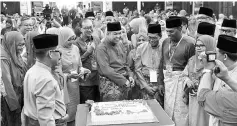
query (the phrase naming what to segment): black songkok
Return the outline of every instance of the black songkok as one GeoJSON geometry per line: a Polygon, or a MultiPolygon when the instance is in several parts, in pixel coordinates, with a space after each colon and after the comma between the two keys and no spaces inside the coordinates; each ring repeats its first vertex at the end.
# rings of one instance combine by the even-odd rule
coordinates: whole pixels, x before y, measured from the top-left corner
{"type": "Polygon", "coordinates": [[[237,28],[236,25],[236,20],[234,20],[224,19],[222,25],[222,27],[231,28],[237,29],[235,28],[237,28]]]}
{"type": "Polygon", "coordinates": [[[217,44],[217,48],[226,52],[231,53],[232,53],[236,54],[237,52],[237,47],[236,49],[237,45],[237,38],[231,36],[225,35],[219,35],[217,44]]]}
{"type": "Polygon", "coordinates": [[[53,48],[58,46],[58,35],[50,34],[40,34],[40,35],[33,37],[33,43],[36,50],[37,51],[45,50],[53,48]]]}
{"type": "Polygon", "coordinates": [[[202,23],[199,23],[197,31],[198,34],[207,35],[214,36],[216,25],[210,23],[204,22],[200,22],[202,23]]]}
{"type": "Polygon", "coordinates": [[[207,16],[212,17],[213,15],[213,10],[209,8],[204,7],[200,7],[199,12],[199,14],[203,14],[207,16]]]}
{"type": "Polygon", "coordinates": [[[179,17],[171,17],[167,19],[166,22],[166,28],[171,28],[180,27],[182,24],[181,18],[179,17]]]}
{"type": "Polygon", "coordinates": [[[86,18],[91,17],[95,17],[94,13],[92,12],[86,12],[85,17],[86,18]]]}
{"type": "Polygon", "coordinates": [[[114,16],[112,11],[107,11],[105,14],[106,18],[108,16],[114,16]]]}
{"type": "Polygon", "coordinates": [[[161,25],[159,24],[149,24],[148,29],[148,33],[153,33],[151,34],[157,33],[161,33],[161,25]]]}
{"type": "Polygon", "coordinates": [[[119,22],[110,22],[112,23],[108,23],[107,26],[107,31],[120,31],[121,30],[121,26],[119,22]]]}

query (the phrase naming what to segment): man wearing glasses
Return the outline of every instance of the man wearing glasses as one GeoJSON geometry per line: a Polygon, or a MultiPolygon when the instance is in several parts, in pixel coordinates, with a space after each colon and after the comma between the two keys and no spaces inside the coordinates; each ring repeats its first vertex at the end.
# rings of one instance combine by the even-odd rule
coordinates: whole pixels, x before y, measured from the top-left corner
{"type": "Polygon", "coordinates": [[[223,34],[231,36],[236,37],[236,31],[237,29],[236,24],[236,20],[231,19],[233,20],[225,19],[224,19],[220,30],[220,34],[223,34]]]}
{"type": "Polygon", "coordinates": [[[103,39],[104,35],[102,31],[103,30],[99,30],[101,29],[95,27],[95,16],[93,12],[92,11],[90,12],[86,12],[85,17],[86,18],[92,21],[93,25],[93,36],[97,36],[101,41],[103,39]]]}
{"type": "Polygon", "coordinates": [[[86,100],[93,100],[97,102],[100,100],[99,89],[99,74],[97,70],[97,63],[95,57],[95,50],[100,42],[100,40],[98,37],[94,36],[93,35],[93,24],[91,20],[87,18],[78,23],[81,28],[81,36],[77,38],[77,39],[74,44],[79,48],[80,52],[81,59],[83,67],[88,69],[91,71],[91,75],[88,77],[90,78],[85,81],[83,80],[79,80],[80,82],[80,103],[85,103],[86,100]]]}
{"type": "Polygon", "coordinates": [[[127,64],[126,55],[124,52],[122,43],[120,42],[121,38],[121,26],[119,22],[114,22],[112,23],[108,23],[107,26],[107,33],[104,42],[100,43],[96,50],[96,58],[98,65],[98,70],[100,74],[100,93],[102,101],[111,101],[128,100],[128,92],[134,85],[134,81],[132,77],[131,71],[128,66],[127,64]]]}
{"type": "Polygon", "coordinates": [[[24,101],[23,116],[24,122],[26,126],[65,126],[66,121],[68,117],[66,113],[66,107],[64,103],[63,96],[58,83],[55,79],[52,74],[52,68],[58,65],[60,58],[61,60],[61,55],[60,51],[56,50],[58,43],[58,36],[56,35],[43,34],[37,36],[33,38],[33,43],[36,50],[36,56],[37,60],[34,66],[30,68],[27,72],[25,76],[24,83],[24,101]]]}

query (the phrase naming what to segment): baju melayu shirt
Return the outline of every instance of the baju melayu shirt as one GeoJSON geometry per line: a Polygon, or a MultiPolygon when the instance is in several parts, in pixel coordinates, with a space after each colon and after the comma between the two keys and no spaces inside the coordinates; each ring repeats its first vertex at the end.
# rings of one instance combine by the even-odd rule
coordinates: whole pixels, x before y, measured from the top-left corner
{"type": "Polygon", "coordinates": [[[96,57],[98,65],[98,70],[100,74],[101,75],[108,78],[110,80],[118,85],[123,85],[125,84],[127,79],[123,76],[126,74],[128,74],[128,67],[126,63],[126,55],[123,50],[122,47],[124,46],[120,45],[123,43],[117,43],[117,44],[113,46],[111,43],[105,40],[104,42],[100,43],[96,50],[96,57]]]}
{"type": "Polygon", "coordinates": [[[66,115],[66,108],[63,100],[63,96],[58,83],[54,78],[52,74],[51,73],[51,68],[37,61],[33,67],[28,70],[25,76],[24,83],[24,106],[23,110],[25,115],[35,120],[38,120],[40,125],[45,126],[55,126],[55,120],[61,118],[66,115]]]}
{"type": "Polygon", "coordinates": [[[143,74],[148,75],[149,75],[150,70],[154,70],[156,71],[158,76],[157,80],[158,84],[159,84],[163,85],[162,75],[160,76],[158,75],[163,74],[163,71],[161,67],[160,68],[161,56],[161,47],[158,46],[157,48],[153,49],[149,43],[150,42],[145,42],[138,47],[136,52],[135,69],[138,80],[141,82],[141,89],[142,87],[143,89],[147,82],[145,80],[143,74]]]}
{"type": "Polygon", "coordinates": [[[192,38],[187,36],[183,36],[183,37],[180,41],[176,46],[172,46],[170,45],[171,41],[169,38],[165,39],[162,46],[162,50],[164,61],[163,60],[164,66],[165,69],[165,65],[169,63],[170,61],[173,66],[173,70],[176,71],[183,71],[185,67],[186,66],[189,59],[191,57],[195,54],[195,47],[193,43],[195,43],[195,40],[192,38]]]}

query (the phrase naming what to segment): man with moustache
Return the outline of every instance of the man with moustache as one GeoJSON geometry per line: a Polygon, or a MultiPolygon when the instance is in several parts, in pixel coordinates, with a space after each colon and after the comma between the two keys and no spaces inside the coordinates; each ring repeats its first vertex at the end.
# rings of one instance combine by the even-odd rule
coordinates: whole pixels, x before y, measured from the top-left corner
{"type": "Polygon", "coordinates": [[[134,81],[130,72],[131,71],[128,67],[127,63],[126,62],[126,55],[123,50],[123,46],[121,42],[120,43],[121,35],[121,26],[119,22],[113,22],[107,24],[107,33],[104,42],[100,43],[96,50],[96,57],[98,65],[98,70],[100,74],[100,92],[102,101],[112,101],[127,100],[128,98],[128,90],[132,87],[134,86],[134,81]]]}
{"type": "Polygon", "coordinates": [[[101,29],[95,27],[95,16],[93,12],[91,11],[92,12],[88,11],[90,12],[86,12],[85,17],[86,18],[92,21],[93,25],[93,36],[94,36],[98,37],[101,41],[103,39],[104,35],[102,31],[103,30],[99,30],[101,29]]]}
{"type": "Polygon", "coordinates": [[[56,49],[58,45],[58,35],[43,34],[37,36],[33,38],[33,42],[36,52],[36,56],[37,60],[34,66],[31,67],[27,72],[25,76],[24,83],[23,88],[24,86],[24,100],[23,117],[25,120],[24,124],[27,126],[65,126],[68,116],[66,113],[66,106],[63,99],[64,99],[57,80],[55,78],[52,73],[52,68],[55,68],[58,64],[61,58],[61,52],[56,49]]]}
{"type": "Polygon", "coordinates": [[[195,41],[192,37],[184,36],[182,33],[182,22],[180,18],[168,18],[166,21],[166,29],[168,36],[168,38],[164,40],[162,47],[162,59],[164,74],[165,91],[164,108],[167,114],[172,118],[176,125],[177,126],[187,126],[188,124],[188,106],[184,103],[183,99],[184,87],[185,84],[183,83],[185,78],[182,75],[182,73],[185,68],[190,57],[192,57],[195,53],[195,47],[194,45],[195,41]]]}
{"type": "Polygon", "coordinates": [[[164,92],[163,71],[161,65],[163,64],[160,64],[162,55],[160,43],[161,37],[162,39],[161,26],[158,24],[150,24],[148,27],[148,32],[149,42],[145,42],[138,47],[136,52],[135,69],[138,84],[140,87],[142,94],[143,99],[156,99],[160,104],[163,108],[164,100],[164,92]]]}

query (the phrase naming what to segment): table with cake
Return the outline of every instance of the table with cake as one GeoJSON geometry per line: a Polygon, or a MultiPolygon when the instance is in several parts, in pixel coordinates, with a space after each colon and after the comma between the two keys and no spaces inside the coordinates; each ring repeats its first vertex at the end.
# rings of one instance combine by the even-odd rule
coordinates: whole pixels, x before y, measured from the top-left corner
{"type": "Polygon", "coordinates": [[[99,102],[93,103],[90,107],[86,104],[79,104],[77,108],[76,121],[76,126],[114,126],[112,125],[121,126],[174,126],[173,122],[168,116],[156,100],[145,100],[140,99],[136,100],[126,100],[122,101],[104,102],[99,102]]]}

